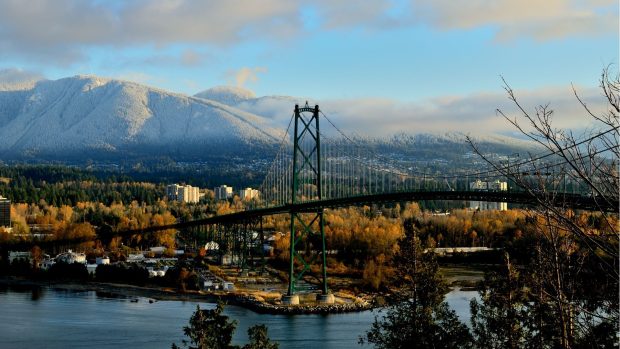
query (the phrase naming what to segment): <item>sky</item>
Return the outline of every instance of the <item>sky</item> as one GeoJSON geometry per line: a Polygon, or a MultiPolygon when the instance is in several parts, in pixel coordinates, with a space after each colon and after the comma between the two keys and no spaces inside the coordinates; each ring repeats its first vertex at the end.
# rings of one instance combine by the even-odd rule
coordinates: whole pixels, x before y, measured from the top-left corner
{"type": "Polygon", "coordinates": [[[430,123],[441,113],[459,116],[451,121],[462,121],[482,110],[484,115],[495,115],[495,108],[507,108],[502,78],[520,95],[537,97],[540,104],[563,101],[572,95],[572,85],[591,103],[600,103],[598,85],[601,72],[607,66],[617,72],[619,49],[619,6],[617,0],[371,0],[297,0],[200,0],[0,0],[0,82],[36,77],[54,79],[85,74],[129,80],[175,92],[191,95],[217,85],[230,85],[252,90],[257,96],[274,95],[303,96],[347,110],[351,119],[356,115],[372,123],[386,114],[395,122],[388,128],[397,130],[404,113],[421,114],[430,123]]]}

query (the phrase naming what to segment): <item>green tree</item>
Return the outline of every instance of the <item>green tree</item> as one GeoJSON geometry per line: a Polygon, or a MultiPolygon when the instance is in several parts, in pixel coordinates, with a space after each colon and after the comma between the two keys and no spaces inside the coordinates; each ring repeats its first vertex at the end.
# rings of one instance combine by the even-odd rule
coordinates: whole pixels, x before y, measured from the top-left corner
{"type": "MultiPolygon", "coordinates": [[[[184,334],[190,339],[182,341],[184,347],[191,349],[239,349],[239,347],[231,344],[233,335],[237,324],[235,320],[230,320],[228,316],[223,315],[224,306],[219,302],[214,310],[208,310],[200,309],[199,305],[190,319],[188,326],[184,327],[184,334]]],[[[271,342],[268,336],[268,330],[266,326],[261,324],[249,328],[248,331],[250,342],[241,348],[244,349],[278,349],[278,343],[271,342]]],[[[180,349],[180,347],[173,343],[172,349],[180,349]]]]}
{"type": "Polygon", "coordinates": [[[467,326],[460,322],[456,314],[443,300],[447,287],[438,273],[438,265],[433,254],[429,253],[423,253],[416,227],[413,220],[409,219],[405,223],[405,236],[399,240],[400,249],[395,258],[395,263],[398,267],[397,276],[402,282],[398,304],[388,309],[387,313],[382,319],[376,318],[371,328],[364,337],[360,338],[360,343],[368,342],[378,348],[472,348],[472,339],[467,326]]]}
{"type": "Polygon", "coordinates": [[[529,316],[526,308],[527,300],[527,294],[519,273],[511,262],[509,255],[505,253],[505,266],[497,271],[487,273],[479,293],[481,297],[481,304],[475,298],[470,302],[471,312],[471,320],[475,342],[478,347],[493,348],[508,348],[513,349],[526,347],[527,341],[527,332],[525,324],[529,316]]]}
{"type": "MultiPolygon", "coordinates": [[[[214,310],[200,309],[199,305],[191,317],[189,322],[189,326],[184,327],[184,333],[190,340],[183,340],[183,345],[191,349],[215,349],[234,348],[231,344],[233,334],[236,327],[236,320],[229,320],[229,316],[223,315],[224,308],[222,303],[218,303],[214,310]]],[[[172,346],[173,349],[181,348],[174,344],[172,346]]]]}
{"type": "Polygon", "coordinates": [[[271,342],[268,336],[268,328],[263,324],[259,324],[261,325],[256,325],[248,329],[248,334],[250,341],[250,343],[243,346],[243,349],[278,349],[280,344],[271,342]]]}

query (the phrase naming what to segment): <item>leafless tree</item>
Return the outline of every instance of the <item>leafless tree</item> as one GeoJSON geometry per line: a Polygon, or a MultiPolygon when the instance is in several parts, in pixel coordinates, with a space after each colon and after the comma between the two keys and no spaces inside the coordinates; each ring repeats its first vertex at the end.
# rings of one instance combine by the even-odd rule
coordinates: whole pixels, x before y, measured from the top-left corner
{"type": "MultiPolygon", "coordinates": [[[[620,76],[611,76],[609,66],[601,73],[600,86],[607,103],[607,110],[599,115],[593,112],[580,96],[573,85],[573,92],[586,114],[584,121],[591,121],[593,126],[587,132],[577,135],[570,130],[556,128],[553,124],[553,111],[549,105],[539,105],[532,114],[524,108],[507,82],[503,79],[508,96],[520,112],[518,116],[511,117],[498,108],[497,113],[503,117],[520,132],[532,141],[546,150],[545,155],[539,156],[530,155],[530,159],[523,159],[508,166],[492,161],[481,152],[473,139],[467,138],[474,151],[518,187],[530,194],[541,210],[548,211],[557,223],[576,237],[594,251],[608,255],[614,260],[618,260],[618,245],[619,237],[617,211],[611,213],[607,208],[618,203],[620,190],[618,169],[620,153],[619,144],[620,110],[620,76]],[[567,191],[574,191],[590,197],[597,203],[604,229],[595,229],[588,225],[580,224],[568,201],[562,204],[562,198],[567,191]]],[[[619,275],[617,262],[608,266],[608,272],[617,280],[619,275]]]]}
{"type": "Polygon", "coordinates": [[[518,100],[515,93],[504,79],[504,86],[509,98],[518,110],[517,116],[510,116],[497,108],[497,114],[503,117],[521,133],[544,150],[543,155],[533,155],[508,165],[498,163],[484,155],[472,138],[467,139],[474,151],[499,173],[531,196],[536,205],[531,211],[531,218],[537,222],[537,231],[541,239],[536,249],[537,261],[533,266],[532,277],[538,304],[550,306],[554,314],[557,345],[563,348],[572,348],[578,335],[583,339],[600,322],[617,323],[619,312],[618,306],[619,250],[618,202],[620,193],[619,179],[620,76],[610,76],[610,66],[601,73],[600,87],[606,102],[606,111],[597,114],[584,102],[573,85],[573,93],[585,112],[584,122],[593,125],[586,131],[576,135],[572,130],[555,128],[553,121],[554,112],[549,105],[539,105],[531,114],[518,100]],[[582,293],[590,286],[582,284],[584,272],[594,276],[594,280],[605,283],[604,292],[613,294],[593,306],[585,300],[599,298],[582,293]],[[575,197],[567,192],[573,192],[590,198],[596,203],[594,212],[582,213],[575,209],[571,202],[575,197]],[[594,264],[594,270],[582,271],[594,264]],[[585,263],[592,258],[596,259],[596,263],[585,263]]]}

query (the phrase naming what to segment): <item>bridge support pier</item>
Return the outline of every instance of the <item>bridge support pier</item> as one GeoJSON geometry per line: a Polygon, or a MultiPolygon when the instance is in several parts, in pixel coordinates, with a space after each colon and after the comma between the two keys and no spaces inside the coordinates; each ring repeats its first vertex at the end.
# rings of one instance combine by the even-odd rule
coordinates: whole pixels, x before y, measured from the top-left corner
{"type": "Polygon", "coordinates": [[[295,294],[293,295],[283,295],[282,298],[282,303],[286,305],[299,305],[300,302],[299,297],[299,296],[295,294]]]}
{"type": "Polygon", "coordinates": [[[325,294],[317,294],[317,295],[316,299],[317,303],[326,304],[334,304],[335,302],[335,297],[332,293],[329,293],[325,294]]]}

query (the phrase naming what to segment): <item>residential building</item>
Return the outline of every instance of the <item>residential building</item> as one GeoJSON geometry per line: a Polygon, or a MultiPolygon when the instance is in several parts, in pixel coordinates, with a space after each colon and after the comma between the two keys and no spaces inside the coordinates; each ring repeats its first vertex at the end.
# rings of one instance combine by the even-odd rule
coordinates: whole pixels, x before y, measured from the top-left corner
{"type": "Polygon", "coordinates": [[[102,257],[96,257],[96,264],[99,265],[109,265],[110,263],[110,258],[106,256],[102,257]]]}
{"type": "Polygon", "coordinates": [[[226,185],[222,185],[214,188],[215,199],[218,200],[226,200],[233,197],[233,188],[226,185]]]}
{"type": "Polygon", "coordinates": [[[251,200],[259,197],[259,192],[257,189],[253,189],[248,187],[249,188],[242,189],[239,191],[239,195],[240,199],[245,200],[251,200]]]}
{"type": "MultiPolygon", "coordinates": [[[[497,180],[491,182],[485,181],[477,180],[469,184],[469,189],[475,191],[507,191],[508,187],[506,182],[501,181],[497,180]]],[[[507,202],[497,202],[475,201],[470,201],[470,209],[479,210],[483,211],[486,210],[499,210],[503,211],[507,210],[507,202]]]]}
{"type": "Polygon", "coordinates": [[[43,270],[47,270],[53,266],[56,263],[54,259],[47,256],[47,257],[43,259],[40,265],[40,268],[43,270]]]}
{"type": "Polygon", "coordinates": [[[24,252],[20,251],[9,251],[8,257],[9,261],[10,265],[11,264],[16,260],[25,260],[31,263],[32,263],[32,256],[31,252],[25,251],[24,252]]]}
{"type": "Polygon", "coordinates": [[[166,187],[166,192],[169,200],[190,203],[195,203],[199,202],[200,196],[198,187],[194,187],[190,185],[183,185],[173,184],[166,187]]]}
{"type": "Polygon", "coordinates": [[[0,195],[0,227],[4,227],[9,228],[11,227],[11,214],[10,216],[11,208],[11,204],[9,199],[5,198],[0,195]]]}
{"type": "Polygon", "coordinates": [[[64,262],[69,264],[78,263],[85,264],[87,263],[86,259],[86,255],[83,253],[76,253],[69,249],[68,251],[60,254],[56,256],[56,261],[59,262],[64,262]]]}
{"type": "Polygon", "coordinates": [[[169,200],[171,201],[175,201],[177,200],[178,192],[180,185],[176,184],[171,184],[166,186],[166,194],[169,200]]]}

